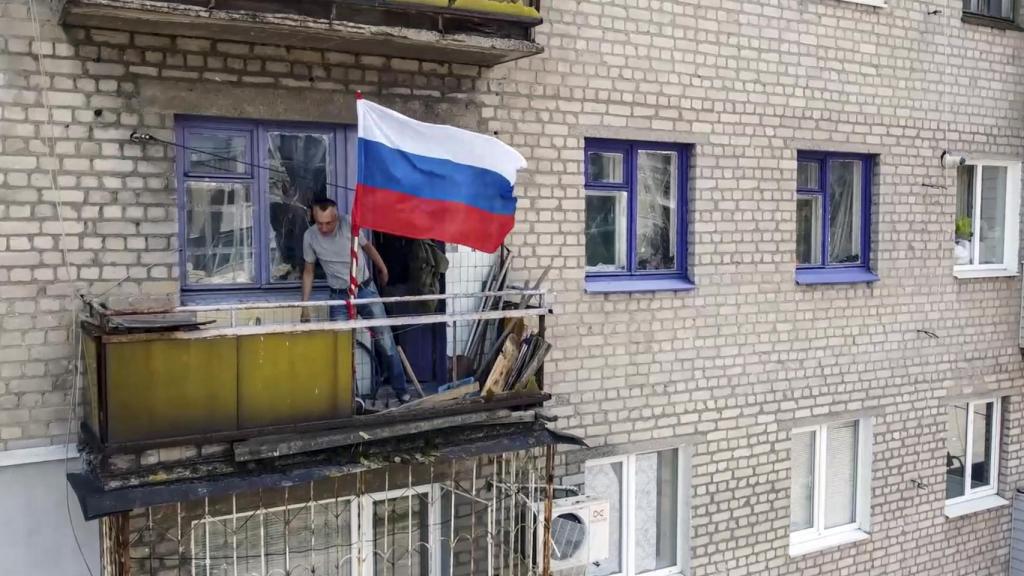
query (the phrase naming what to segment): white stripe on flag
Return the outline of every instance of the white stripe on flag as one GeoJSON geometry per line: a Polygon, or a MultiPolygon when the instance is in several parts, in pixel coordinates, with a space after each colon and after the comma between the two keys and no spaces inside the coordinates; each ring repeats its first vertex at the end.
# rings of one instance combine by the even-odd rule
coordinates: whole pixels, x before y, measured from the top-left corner
{"type": "Polygon", "coordinates": [[[431,124],[415,120],[392,110],[360,98],[357,102],[358,138],[376,141],[395,149],[422,156],[445,159],[462,164],[488,169],[502,175],[514,185],[517,171],[526,167],[526,161],[520,153],[508,145],[493,137],[445,125],[431,124]]]}

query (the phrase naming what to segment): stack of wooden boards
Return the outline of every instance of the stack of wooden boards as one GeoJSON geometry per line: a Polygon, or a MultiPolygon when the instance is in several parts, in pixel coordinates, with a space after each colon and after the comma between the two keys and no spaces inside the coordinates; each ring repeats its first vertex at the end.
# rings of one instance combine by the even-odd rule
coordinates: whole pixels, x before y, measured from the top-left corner
{"type": "Polygon", "coordinates": [[[552,346],[539,335],[534,333],[525,334],[525,324],[522,318],[508,320],[508,325],[502,335],[504,341],[498,340],[501,345],[500,351],[484,381],[481,391],[485,399],[491,398],[495,395],[503,392],[540,391],[535,377],[552,346]]]}

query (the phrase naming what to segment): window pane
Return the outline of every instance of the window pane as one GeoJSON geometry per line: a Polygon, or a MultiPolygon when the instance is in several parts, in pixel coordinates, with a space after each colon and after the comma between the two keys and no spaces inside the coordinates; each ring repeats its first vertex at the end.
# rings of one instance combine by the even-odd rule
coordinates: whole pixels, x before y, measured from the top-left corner
{"type": "Polygon", "coordinates": [[[426,576],[429,572],[430,563],[429,540],[429,494],[415,494],[410,497],[400,497],[384,501],[378,501],[373,503],[373,547],[369,554],[373,558],[374,576],[426,576]],[[408,549],[411,536],[412,550],[408,549]]]}
{"type": "Polygon", "coordinates": [[[248,167],[244,162],[248,162],[248,138],[241,134],[211,134],[193,133],[188,135],[188,147],[192,149],[188,151],[188,173],[216,174],[220,173],[231,174],[245,174],[249,172],[248,167]]]}
{"type": "Polygon", "coordinates": [[[252,238],[253,214],[250,185],[239,183],[186,182],[186,263],[189,284],[221,284],[250,283],[255,281],[252,238]]]}
{"type": "Polygon", "coordinates": [[[963,404],[947,406],[946,459],[946,499],[956,498],[965,494],[965,465],[966,459],[967,405],[963,404]]]}
{"type": "Polygon", "coordinates": [[[964,0],[963,4],[965,12],[970,12],[1000,18],[1011,20],[1013,19],[1013,0],[964,0]]]}
{"type": "Polygon", "coordinates": [[[954,255],[955,265],[968,265],[972,263],[974,253],[973,246],[973,239],[974,231],[973,224],[975,197],[974,185],[975,181],[975,166],[966,165],[958,168],[957,189],[957,196],[955,228],[955,240],[954,255]]]}
{"type": "Polygon", "coordinates": [[[792,434],[791,463],[791,514],[790,531],[797,531],[812,528],[814,523],[814,494],[815,456],[816,434],[811,431],[792,434]]]}
{"type": "Polygon", "coordinates": [[[828,426],[828,442],[825,469],[825,529],[856,522],[856,503],[858,428],[857,421],[828,426]]]}
{"type": "Polygon", "coordinates": [[[605,576],[622,572],[621,558],[621,545],[623,514],[621,497],[623,482],[623,465],[620,461],[608,464],[588,465],[585,472],[586,493],[591,496],[609,501],[610,520],[609,525],[609,557],[598,565],[589,565],[587,569],[587,576],[605,576]]]}
{"type": "Polygon", "coordinates": [[[624,183],[623,172],[624,156],[618,153],[599,152],[590,152],[587,157],[587,181],[597,183],[624,183]]]}
{"type": "Polygon", "coordinates": [[[798,195],[797,200],[797,260],[799,264],[821,265],[822,261],[821,255],[822,213],[822,200],[820,195],[798,195]]]}
{"type": "Polygon", "coordinates": [[[635,485],[635,528],[633,536],[635,555],[634,564],[636,573],[643,573],[676,565],[678,515],[677,510],[678,484],[678,452],[674,449],[636,456],[635,485]]]}
{"type": "Polygon", "coordinates": [[[818,162],[806,161],[802,161],[798,163],[797,187],[804,189],[811,189],[820,190],[820,165],[818,162]]]}
{"type": "MultiPolygon", "coordinates": [[[[268,235],[271,281],[300,281],[303,265],[302,238],[310,223],[310,211],[313,200],[329,197],[327,185],[329,180],[331,151],[329,136],[290,133],[270,132],[268,136],[268,156],[270,168],[268,172],[268,211],[271,231],[268,235]]],[[[316,278],[324,278],[323,270],[318,266],[316,272],[316,278]]]]}
{"type": "Polygon", "coordinates": [[[1000,264],[1004,263],[1005,209],[1005,200],[1007,184],[1007,168],[996,166],[983,166],[981,180],[981,217],[978,229],[980,237],[980,264],[1000,264]]]}
{"type": "Polygon", "coordinates": [[[982,488],[992,485],[992,462],[995,413],[994,402],[972,404],[974,411],[971,424],[973,434],[971,452],[971,490],[982,488]]]}
{"type": "Polygon", "coordinates": [[[636,254],[638,270],[674,270],[676,266],[677,228],[677,213],[676,204],[677,190],[678,158],[676,152],[648,151],[640,151],[638,155],[637,178],[637,235],[636,254]]]}
{"type": "Polygon", "coordinates": [[[586,270],[591,272],[625,271],[626,259],[626,192],[612,192],[608,193],[588,191],[586,197],[586,221],[585,230],[586,270]]]}
{"type": "Polygon", "coordinates": [[[829,239],[829,264],[855,263],[860,261],[862,209],[861,205],[862,189],[862,163],[857,160],[837,160],[829,162],[829,224],[830,228],[829,239]]]}

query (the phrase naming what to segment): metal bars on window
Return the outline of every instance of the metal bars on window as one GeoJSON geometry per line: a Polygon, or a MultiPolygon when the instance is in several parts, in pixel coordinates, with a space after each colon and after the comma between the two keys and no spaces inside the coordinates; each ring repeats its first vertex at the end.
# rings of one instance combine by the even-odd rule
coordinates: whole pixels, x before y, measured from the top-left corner
{"type": "Polygon", "coordinates": [[[259,490],[135,510],[129,516],[129,549],[132,574],[139,576],[175,575],[210,576],[470,576],[481,574],[535,576],[542,572],[541,544],[534,540],[546,492],[536,479],[545,477],[543,451],[531,450],[442,464],[400,465],[282,488],[259,490]]]}

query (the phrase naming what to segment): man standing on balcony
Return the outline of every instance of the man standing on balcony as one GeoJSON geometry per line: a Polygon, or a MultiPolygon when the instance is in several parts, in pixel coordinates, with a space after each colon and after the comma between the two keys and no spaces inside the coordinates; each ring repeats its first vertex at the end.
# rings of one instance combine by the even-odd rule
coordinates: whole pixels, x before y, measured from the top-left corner
{"type": "MultiPolygon", "coordinates": [[[[339,214],[336,203],[329,199],[318,199],[313,204],[312,210],[315,224],[306,231],[303,238],[303,253],[305,264],[302,277],[302,301],[309,301],[312,291],[315,269],[315,262],[319,261],[326,275],[332,300],[347,299],[351,262],[351,223],[348,216],[339,214]]],[[[405,375],[390,326],[380,326],[371,328],[375,349],[380,349],[385,357],[382,362],[386,380],[402,404],[410,400],[405,375]]],[[[357,299],[379,298],[379,293],[366,264],[367,254],[372,260],[380,283],[383,287],[388,282],[388,272],[379,252],[360,234],[356,278],[358,284],[357,299]]],[[[378,303],[357,305],[358,315],[365,319],[386,319],[384,304],[378,303]]],[[[334,320],[344,317],[346,313],[344,306],[329,306],[330,318],[334,320]]],[[[308,321],[308,308],[302,308],[302,321],[308,321]]]]}

